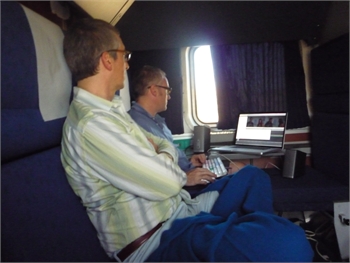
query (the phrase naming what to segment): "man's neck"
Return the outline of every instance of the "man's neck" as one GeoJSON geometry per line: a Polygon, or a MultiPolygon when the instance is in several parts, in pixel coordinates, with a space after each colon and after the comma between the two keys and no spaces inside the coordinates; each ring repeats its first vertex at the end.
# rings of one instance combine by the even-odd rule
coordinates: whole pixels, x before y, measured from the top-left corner
{"type": "Polygon", "coordinates": [[[91,77],[78,81],[77,86],[91,93],[96,96],[100,97],[107,100],[112,101],[115,95],[115,92],[110,90],[106,84],[107,83],[102,83],[95,78],[91,77]]]}
{"type": "Polygon", "coordinates": [[[153,117],[155,117],[158,112],[157,111],[154,107],[154,104],[142,99],[138,99],[136,102],[146,111],[153,117]]]}

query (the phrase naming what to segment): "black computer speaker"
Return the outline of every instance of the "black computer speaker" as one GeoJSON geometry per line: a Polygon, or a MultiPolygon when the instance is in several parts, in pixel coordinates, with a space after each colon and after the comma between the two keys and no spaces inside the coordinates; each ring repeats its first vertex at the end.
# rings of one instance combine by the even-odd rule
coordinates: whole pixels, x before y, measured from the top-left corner
{"type": "Polygon", "coordinates": [[[282,176],[288,178],[293,178],[302,176],[304,174],[305,168],[306,153],[296,150],[289,149],[285,151],[283,169],[282,176]]]}
{"type": "Polygon", "coordinates": [[[210,147],[210,127],[206,126],[196,126],[194,127],[193,146],[193,152],[196,153],[205,153],[210,147]]]}

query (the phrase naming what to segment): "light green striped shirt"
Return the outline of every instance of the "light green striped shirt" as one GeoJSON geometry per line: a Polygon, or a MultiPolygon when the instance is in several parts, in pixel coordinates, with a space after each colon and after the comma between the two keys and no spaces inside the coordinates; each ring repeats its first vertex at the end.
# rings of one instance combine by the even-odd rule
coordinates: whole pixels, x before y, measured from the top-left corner
{"type": "Polygon", "coordinates": [[[107,253],[111,256],[114,251],[123,247],[150,230],[160,222],[167,220],[176,209],[181,201],[180,193],[189,198],[188,192],[184,194],[182,188],[186,182],[186,175],[177,164],[177,151],[167,140],[159,138],[141,129],[131,118],[125,110],[121,99],[117,96],[111,101],[105,100],[77,87],[74,87],[74,99],[71,104],[63,131],[61,160],[69,182],[75,193],[80,196],[90,219],[97,231],[101,243],[107,253]],[[151,138],[159,147],[157,153],[147,138],[151,138]],[[173,160],[168,156],[172,156],[173,160]]]}

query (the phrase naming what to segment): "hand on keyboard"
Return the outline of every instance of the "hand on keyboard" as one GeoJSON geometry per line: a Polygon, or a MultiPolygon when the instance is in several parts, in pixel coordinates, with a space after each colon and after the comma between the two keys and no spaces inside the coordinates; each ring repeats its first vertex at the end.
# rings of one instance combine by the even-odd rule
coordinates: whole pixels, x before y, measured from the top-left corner
{"type": "Polygon", "coordinates": [[[215,181],[217,176],[212,172],[209,170],[205,168],[196,168],[186,172],[187,176],[187,179],[186,186],[188,186],[201,185],[199,184],[205,185],[207,184],[215,181]]]}
{"type": "Polygon", "coordinates": [[[193,156],[192,154],[190,161],[193,165],[197,167],[201,167],[206,160],[206,155],[204,154],[194,154],[193,156]]]}
{"type": "Polygon", "coordinates": [[[227,171],[220,157],[214,157],[216,158],[207,159],[205,164],[203,164],[203,168],[205,168],[209,170],[215,174],[219,177],[223,176],[227,174],[227,171]]]}

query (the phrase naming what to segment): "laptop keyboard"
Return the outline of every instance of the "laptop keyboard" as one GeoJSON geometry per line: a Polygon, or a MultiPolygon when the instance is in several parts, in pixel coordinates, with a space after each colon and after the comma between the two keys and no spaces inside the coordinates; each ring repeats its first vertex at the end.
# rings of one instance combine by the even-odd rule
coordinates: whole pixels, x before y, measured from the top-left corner
{"type": "Polygon", "coordinates": [[[205,168],[209,170],[215,174],[219,177],[223,176],[227,174],[227,171],[220,157],[215,157],[213,158],[207,159],[205,164],[203,164],[203,168],[205,168]]]}

